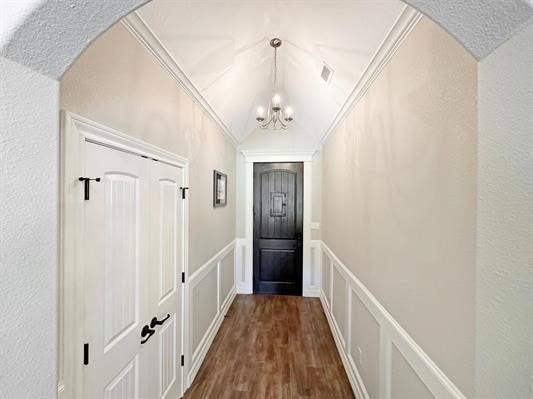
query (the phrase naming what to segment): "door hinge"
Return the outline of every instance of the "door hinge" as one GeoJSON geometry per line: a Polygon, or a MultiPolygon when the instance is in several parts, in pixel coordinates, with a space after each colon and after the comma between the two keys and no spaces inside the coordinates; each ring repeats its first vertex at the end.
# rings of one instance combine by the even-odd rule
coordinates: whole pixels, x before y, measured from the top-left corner
{"type": "Polygon", "coordinates": [[[102,180],[99,178],[95,178],[79,177],[79,179],[77,180],[84,182],[84,198],[85,200],[89,200],[90,194],[90,181],[100,182],[102,180]]]}
{"type": "Polygon", "coordinates": [[[84,345],[83,354],[83,363],[84,365],[88,365],[89,363],[89,343],[85,343],[84,345]]]}
{"type": "Polygon", "coordinates": [[[185,272],[182,272],[182,283],[185,283],[185,272]]]}
{"type": "Polygon", "coordinates": [[[181,355],[181,366],[184,366],[184,361],[185,363],[184,356],[184,355],[181,355]]]}
{"type": "Polygon", "coordinates": [[[186,199],[186,190],[190,189],[188,188],[190,187],[180,187],[180,188],[182,195],[182,199],[186,199]]]}

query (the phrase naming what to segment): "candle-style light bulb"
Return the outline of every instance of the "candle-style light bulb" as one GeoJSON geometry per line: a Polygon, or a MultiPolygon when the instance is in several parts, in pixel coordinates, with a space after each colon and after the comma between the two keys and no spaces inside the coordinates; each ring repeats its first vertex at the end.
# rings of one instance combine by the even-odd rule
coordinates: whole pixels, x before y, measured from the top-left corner
{"type": "Polygon", "coordinates": [[[293,120],[292,113],[293,115],[293,109],[290,107],[286,107],[285,110],[285,121],[290,122],[293,120]]]}
{"type": "Polygon", "coordinates": [[[260,122],[264,121],[264,108],[261,106],[260,105],[257,109],[257,113],[256,120],[260,122]]]}
{"type": "Polygon", "coordinates": [[[277,112],[281,110],[280,104],[281,100],[279,94],[274,94],[272,98],[272,110],[275,112],[277,112]]]}

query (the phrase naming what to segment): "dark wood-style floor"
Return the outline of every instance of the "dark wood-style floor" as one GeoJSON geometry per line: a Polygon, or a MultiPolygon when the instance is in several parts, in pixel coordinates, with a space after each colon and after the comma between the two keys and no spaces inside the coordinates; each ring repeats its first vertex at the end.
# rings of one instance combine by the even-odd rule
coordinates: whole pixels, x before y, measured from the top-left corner
{"type": "Polygon", "coordinates": [[[186,393],[185,398],[346,398],[354,397],[320,303],[318,299],[293,296],[238,295],[231,307],[192,385],[186,393]]]}

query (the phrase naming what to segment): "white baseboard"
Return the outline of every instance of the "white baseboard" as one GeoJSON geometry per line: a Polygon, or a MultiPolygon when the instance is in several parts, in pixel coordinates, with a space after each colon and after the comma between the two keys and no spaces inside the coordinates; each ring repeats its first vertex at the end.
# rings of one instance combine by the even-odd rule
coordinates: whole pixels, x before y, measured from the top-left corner
{"type": "Polygon", "coordinates": [[[311,297],[320,298],[320,290],[305,290],[304,288],[303,292],[303,296],[306,297],[311,297]]]}
{"type": "Polygon", "coordinates": [[[240,287],[236,287],[236,294],[253,294],[253,290],[246,286],[242,286],[240,287]]]}
{"type": "Polygon", "coordinates": [[[322,295],[319,297],[325,314],[336,345],[353,391],[357,399],[369,399],[369,397],[359,372],[355,366],[350,362],[349,357],[344,348],[340,332],[338,330],[336,323],[334,322],[322,295]]]}
{"type": "Polygon", "coordinates": [[[236,294],[235,283],[235,273],[234,276],[233,285],[229,290],[225,298],[221,298],[222,287],[222,265],[225,258],[233,252],[235,258],[235,239],[223,248],[196,271],[192,274],[187,282],[186,287],[188,302],[187,316],[188,324],[185,329],[187,336],[185,340],[187,347],[185,359],[186,361],[186,373],[184,385],[187,388],[191,385],[199,370],[212,343],[236,294]],[[216,306],[216,313],[205,331],[196,348],[193,347],[193,328],[196,314],[194,314],[194,291],[203,280],[213,272],[216,272],[217,278],[217,287],[215,292],[212,292],[210,298],[216,306]]]}

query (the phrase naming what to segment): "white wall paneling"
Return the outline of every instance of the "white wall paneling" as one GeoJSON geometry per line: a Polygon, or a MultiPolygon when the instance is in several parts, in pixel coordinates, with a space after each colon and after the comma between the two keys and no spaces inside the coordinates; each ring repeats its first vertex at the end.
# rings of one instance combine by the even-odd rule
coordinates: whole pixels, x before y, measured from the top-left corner
{"type": "Polygon", "coordinates": [[[303,248],[303,282],[302,287],[304,296],[319,296],[320,275],[317,271],[318,267],[313,263],[314,251],[311,236],[312,186],[312,169],[313,155],[317,150],[287,151],[263,151],[241,150],[245,160],[245,239],[239,239],[239,243],[245,253],[237,258],[237,270],[236,274],[238,293],[248,294],[253,292],[253,184],[253,167],[255,162],[304,162],[304,171],[303,248]]]}
{"type": "Polygon", "coordinates": [[[466,398],[462,393],[397,322],[362,283],[336,256],[325,243],[321,242],[321,267],[322,281],[320,299],[353,390],[358,398],[378,397],[385,399],[393,398],[399,392],[410,392],[414,395],[429,392],[434,398],[466,398]],[[408,376],[412,384],[401,384],[402,376],[408,376]]]}
{"type": "Polygon", "coordinates": [[[185,360],[188,371],[186,385],[190,387],[224,318],[235,297],[236,260],[238,256],[236,242],[232,241],[190,276],[186,284],[186,288],[189,306],[189,311],[186,317],[188,329],[189,343],[186,347],[188,351],[185,360]]]}
{"type": "Polygon", "coordinates": [[[310,245],[309,270],[307,283],[304,290],[303,295],[309,297],[320,297],[320,290],[321,268],[321,258],[322,254],[321,249],[321,240],[311,240],[310,245]]]}
{"type": "Polygon", "coordinates": [[[246,276],[249,271],[246,266],[247,262],[248,250],[247,240],[240,238],[236,239],[235,260],[235,272],[236,292],[240,294],[252,294],[252,288],[249,282],[250,277],[246,276]]]}

